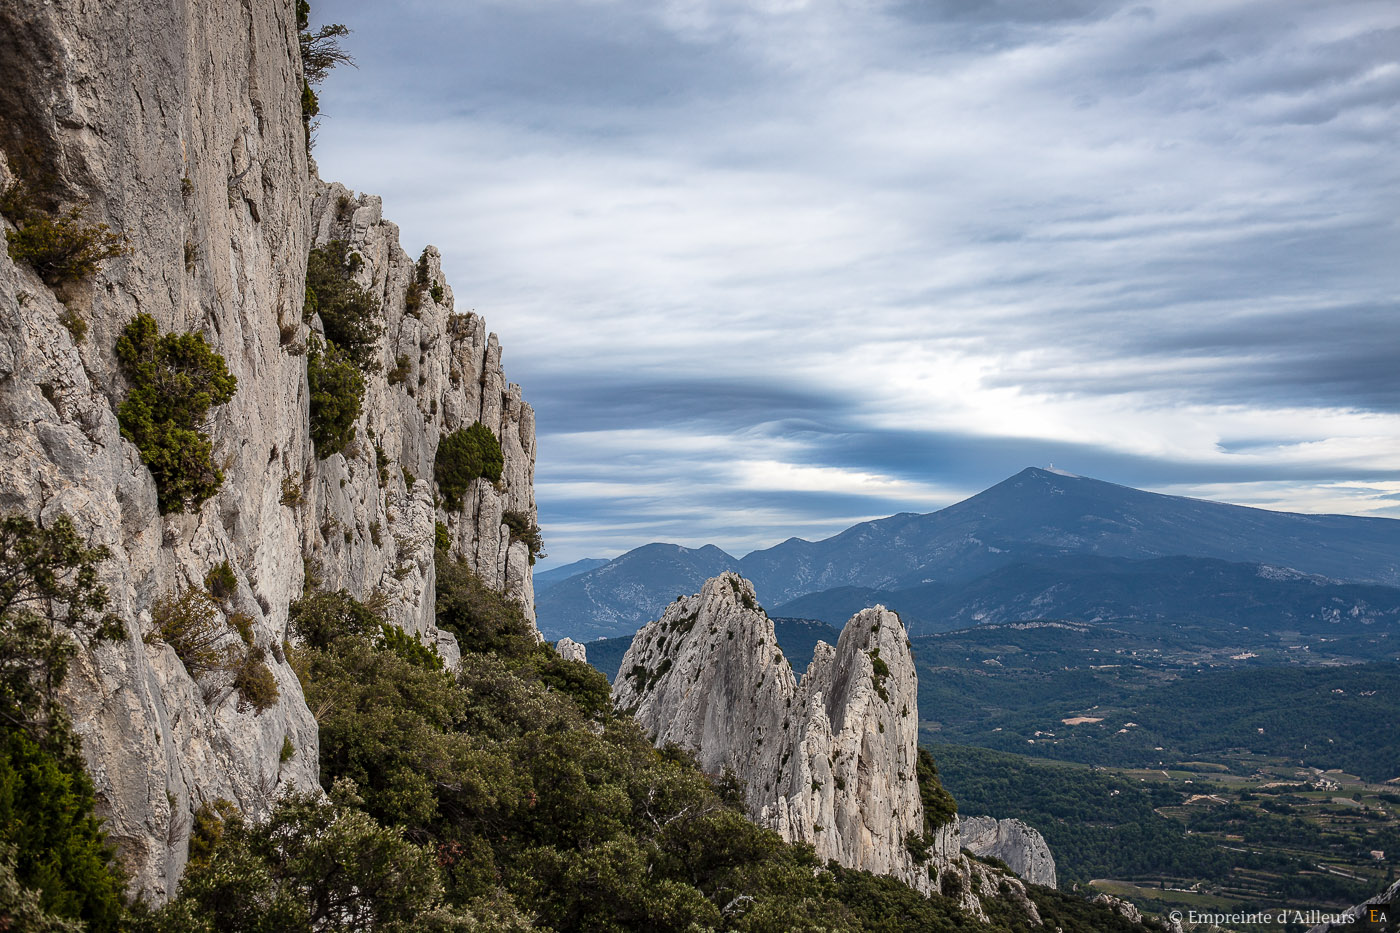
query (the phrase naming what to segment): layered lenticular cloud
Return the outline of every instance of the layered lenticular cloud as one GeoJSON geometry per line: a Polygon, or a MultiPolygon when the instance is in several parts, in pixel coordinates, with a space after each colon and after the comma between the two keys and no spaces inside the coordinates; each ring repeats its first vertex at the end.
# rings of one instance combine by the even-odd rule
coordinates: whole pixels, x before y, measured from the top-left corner
{"type": "Polygon", "coordinates": [[[460,309],[475,308],[501,336],[507,369],[539,411],[541,520],[554,558],[606,555],[652,540],[719,544],[735,554],[791,536],[820,537],[866,517],[937,508],[1035,463],[1142,487],[1280,508],[1400,516],[1400,237],[1395,226],[1400,199],[1400,8],[1392,2],[1210,2],[718,0],[417,0],[389,5],[319,0],[312,18],[349,24],[360,70],[337,72],[325,87],[317,157],[323,176],[382,194],[409,247],[438,244],[460,309]]]}

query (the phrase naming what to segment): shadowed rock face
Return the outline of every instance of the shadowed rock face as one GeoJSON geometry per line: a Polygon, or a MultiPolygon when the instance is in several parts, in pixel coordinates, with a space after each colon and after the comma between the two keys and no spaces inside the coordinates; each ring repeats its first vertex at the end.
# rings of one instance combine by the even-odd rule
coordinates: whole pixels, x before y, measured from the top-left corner
{"type": "MultiPolygon", "coordinates": [[[[375,199],[319,182],[307,155],[294,5],[284,0],[79,4],[0,1],[0,189],[18,176],[47,179],[51,195],[128,238],[131,253],[105,262],[96,277],[55,290],[0,251],[0,513],[20,512],[46,525],[61,514],[114,555],[100,570],[127,639],[81,647],[64,694],[98,791],[99,811],[139,890],[159,902],[172,893],[184,866],[193,809],[221,797],[258,819],[280,792],[317,785],[319,739],[296,676],[282,658],[288,604],[302,593],[308,567],[329,587],[382,596],[389,620],[436,643],[450,660],[457,646],[434,628],[434,522],[447,523],[452,547],[494,588],[532,605],[529,552],[501,520],[508,509],[533,518],[534,415],[502,372],[500,347],[478,316],[454,314],[450,290],[424,291],[416,315],[404,302],[414,267],[375,199]],[[212,411],[208,432],[225,479],[217,495],[192,514],[160,515],[151,474],[120,430],[115,413],[127,390],[112,354],[118,334],[139,311],[153,315],[162,331],[202,333],[239,382],[234,399],[212,411]],[[308,249],[332,238],[346,239],[363,257],[359,278],[380,296],[385,327],[378,374],[369,375],[356,442],[347,453],[318,459],[310,441],[305,343],[319,323],[302,321],[308,249]],[[241,708],[228,686],[191,678],[172,649],[151,635],[150,606],[161,596],[202,584],[211,567],[227,560],[237,579],[224,611],[248,616],[281,698],[261,715],[241,708]],[[455,514],[436,509],[431,468],[440,437],[480,419],[501,441],[505,465],[499,485],[478,479],[455,514]],[[62,321],[76,317],[88,324],[82,341],[62,321]],[[406,357],[407,378],[388,383],[400,357],[406,357]],[[376,444],[389,460],[381,479],[376,444]]],[[[435,250],[426,261],[429,283],[443,284],[435,250]]]]}
{"type": "Polygon", "coordinates": [[[959,817],[959,824],[962,846],[977,856],[997,858],[1028,883],[1053,887],[1057,885],[1056,867],[1049,847],[1039,832],[1024,822],[1014,819],[998,820],[992,817],[959,817]]]}
{"type": "MultiPolygon", "coordinates": [[[[898,878],[923,891],[932,890],[928,866],[916,864],[905,844],[906,836],[924,832],[924,812],[916,780],[916,677],[905,631],[897,616],[878,606],[858,613],[847,623],[835,647],[820,642],[811,665],[799,684],[777,644],[772,622],[758,606],[750,582],[726,572],[707,581],[699,594],[672,602],[662,617],[637,632],[614,684],[614,699],[620,709],[632,711],[658,745],[673,742],[694,752],[707,774],[731,770],[744,781],[749,815],[791,841],[811,842],[821,859],[898,878]]],[[[937,832],[932,852],[935,864],[945,865],[960,855],[955,822],[937,832]]]]}

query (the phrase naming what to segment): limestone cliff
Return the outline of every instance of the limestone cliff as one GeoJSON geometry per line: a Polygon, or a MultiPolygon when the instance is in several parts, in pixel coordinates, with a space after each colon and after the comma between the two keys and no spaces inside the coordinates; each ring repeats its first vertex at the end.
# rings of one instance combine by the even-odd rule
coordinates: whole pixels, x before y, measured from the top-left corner
{"type": "MultiPolygon", "coordinates": [[[[433,630],[433,522],[448,524],[453,547],[495,587],[532,606],[529,553],[501,522],[508,509],[533,519],[533,414],[501,372],[499,347],[478,316],[453,314],[450,290],[407,314],[404,297],[412,266],[374,197],[340,202],[345,189],[319,184],[307,157],[297,32],[291,0],[250,0],[229,4],[168,0],[142,3],[0,0],[0,188],[20,172],[49,184],[55,197],[127,237],[131,251],[105,263],[96,277],[55,290],[0,249],[0,508],[48,523],[63,513],[116,556],[103,566],[103,580],[128,631],[124,642],[84,645],[65,688],[109,829],[139,887],[158,899],[171,893],[183,867],[192,810],[222,796],[256,818],[282,788],[313,786],[317,779],[317,727],[282,651],[289,603],[302,593],[308,570],[324,585],[381,597],[391,619],[453,651],[452,641],[433,630]],[[166,331],[199,332],[224,358],[239,387],[206,427],[225,478],[219,493],[192,514],[160,515],[153,480],[136,449],[121,436],[114,410],[128,389],[112,356],[117,334],[143,311],[166,331]],[[342,237],[363,255],[362,283],[380,290],[386,326],[380,374],[369,381],[355,448],[319,461],[309,438],[305,342],[318,321],[302,322],[306,260],[313,243],[342,237]],[[275,678],[281,699],[262,714],[242,708],[225,684],[191,678],[172,649],[152,635],[151,606],[159,597],[196,586],[223,560],[236,575],[224,612],[246,614],[275,678]],[[461,512],[449,516],[435,506],[431,468],[440,436],[479,419],[500,438],[506,465],[499,485],[476,480],[461,512]],[[408,371],[400,384],[388,380],[404,356],[408,371]]],[[[425,257],[433,284],[442,284],[436,252],[425,257]]]]}
{"type": "Polygon", "coordinates": [[[982,857],[993,857],[1003,862],[1014,872],[1029,883],[1054,887],[1058,884],[1055,863],[1048,845],[1038,831],[1021,820],[963,816],[959,818],[959,829],[963,847],[975,855],[982,857]]]}
{"type": "Polygon", "coordinates": [[[618,708],[632,711],[659,746],[670,741],[694,751],[703,770],[714,775],[730,769],[745,782],[749,814],[787,839],[813,843],[820,858],[898,878],[918,889],[932,891],[938,871],[968,872],[962,861],[955,820],[934,833],[927,862],[918,861],[906,841],[925,832],[924,809],[917,780],[916,675],[904,628],[895,614],[880,607],[864,610],[848,621],[835,647],[819,642],[814,659],[799,684],[777,645],[772,622],[758,606],[751,583],[727,572],[706,582],[698,595],[677,599],[658,620],[639,630],[624,658],[613,691],[618,708]]]}

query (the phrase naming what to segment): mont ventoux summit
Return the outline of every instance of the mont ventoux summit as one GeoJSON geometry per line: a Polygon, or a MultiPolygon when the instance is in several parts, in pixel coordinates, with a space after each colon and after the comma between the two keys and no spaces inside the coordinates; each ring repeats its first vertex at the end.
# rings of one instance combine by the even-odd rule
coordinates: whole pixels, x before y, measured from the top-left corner
{"type": "Polygon", "coordinates": [[[8,249],[0,257],[0,564],[0,929],[22,931],[600,930],[873,931],[1123,931],[1193,927],[1178,911],[1297,907],[1276,929],[1327,928],[1350,904],[1391,897],[1400,838],[1393,631],[1400,613],[1400,521],[1282,514],[1161,496],[1033,468],[940,513],[896,515],[815,543],[795,539],[745,557],[660,545],[538,576],[535,416],[480,316],[458,310],[435,248],[408,256],[378,198],[319,177],[310,149],[321,80],[346,59],[337,26],[314,26],[305,2],[83,4],[0,0],[0,205],[8,249]]]}

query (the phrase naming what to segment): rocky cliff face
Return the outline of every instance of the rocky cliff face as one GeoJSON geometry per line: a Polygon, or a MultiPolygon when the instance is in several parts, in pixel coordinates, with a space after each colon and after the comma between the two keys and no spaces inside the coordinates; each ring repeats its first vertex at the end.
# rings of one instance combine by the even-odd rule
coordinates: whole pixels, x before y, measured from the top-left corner
{"type": "Polygon", "coordinates": [[[1052,887],[1057,885],[1056,869],[1053,857],[1047,843],[1038,831],[1022,821],[1014,819],[998,820],[992,817],[959,817],[959,828],[962,846],[975,855],[999,859],[1021,878],[1030,883],[1052,887]]]}
{"type": "Polygon", "coordinates": [[[907,837],[924,833],[924,810],[917,781],[916,676],[904,629],[897,616],[879,607],[860,612],[847,623],[835,647],[822,643],[799,684],[777,644],[772,622],[758,606],[752,585],[735,574],[725,573],[706,582],[698,595],[681,598],[635,636],[614,684],[614,699],[620,709],[632,711],[658,745],[672,742],[694,751],[704,771],[715,775],[730,769],[745,782],[749,815],[789,839],[812,842],[821,858],[895,877],[922,891],[932,890],[937,873],[960,859],[956,822],[948,823],[935,834],[929,864],[918,863],[906,844],[907,837]]]}
{"type": "MultiPolygon", "coordinates": [[[[274,0],[213,4],[184,0],[134,4],[0,2],[0,187],[22,168],[47,177],[57,196],[129,238],[130,254],[107,262],[95,278],[53,292],[30,268],[0,254],[0,508],[48,523],[62,513],[115,555],[102,569],[114,610],[127,624],[125,641],[83,646],[65,689],[109,828],[140,888],[158,899],[172,892],[184,864],[192,810],[222,796],[256,818],[282,788],[313,786],[317,779],[317,727],[282,653],[289,603],[302,593],[308,571],[327,586],[380,597],[391,619],[453,651],[433,626],[433,521],[447,522],[453,547],[493,586],[532,605],[528,551],[501,522],[506,509],[533,518],[533,414],[501,372],[499,347],[479,317],[453,314],[450,290],[408,315],[403,301],[412,264],[374,198],[339,199],[348,191],[316,182],[307,159],[293,3],[274,0]],[[162,331],[201,332],[239,380],[233,401],[215,409],[208,430],[225,479],[219,493],[194,514],[160,515],[152,476],[120,431],[114,411],[127,389],[112,356],[117,334],[141,312],[153,315],[162,331]],[[311,245],[344,237],[364,256],[363,283],[381,291],[385,317],[384,372],[370,381],[355,448],[318,461],[309,438],[305,339],[318,322],[302,323],[306,257],[311,245]],[[197,586],[223,560],[237,577],[223,612],[247,615],[281,695],[265,713],[242,708],[228,685],[190,677],[174,651],[152,635],[151,605],[161,596],[197,586]],[[476,480],[462,512],[447,515],[435,507],[431,467],[439,437],[478,419],[501,440],[506,466],[499,485],[476,480]],[[401,384],[387,378],[404,356],[409,370],[401,384]],[[381,481],[376,444],[390,464],[381,481]]],[[[443,281],[435,252],[428,252],[431,281],[443,281]]]]}

